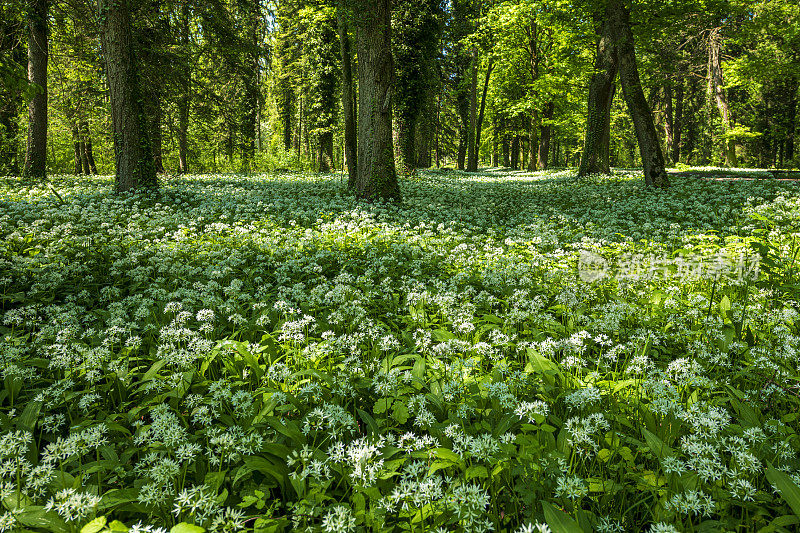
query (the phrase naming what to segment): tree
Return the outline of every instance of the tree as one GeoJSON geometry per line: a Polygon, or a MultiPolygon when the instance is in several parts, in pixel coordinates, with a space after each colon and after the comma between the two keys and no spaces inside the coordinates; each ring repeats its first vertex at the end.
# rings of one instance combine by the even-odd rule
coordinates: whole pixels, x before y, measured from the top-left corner
{"type": "Polygon", "coordinates": [[[356,0],[354,4],[358,13],[358,36],[357,41],[359,92],[358,139],[358,172],[355,190],[357,197],[369,200],[401,200],[401,195],[395,167],[392,133],[392,90],[394,67],[391,45],[391,0],[356,0]]]}
{"type": "Polygon", "coordinates": [[[48,0],[28,0],[28,21],[29,29],[28,52],[28,81],[35,87],[36,93],[30,101],[28,111],[29,123],[25,163],[23,175],[27,177],[42,178],[46,177],[47,135],[47,76],[48,54],[48,0]]]}
{"type": "Polygon", "coordinates": [[[637,65],[629,13],[622,0],[608,0],[604,10],[602,28],[597,48],[597,57],[594,77],[590,88],[586,140],[579,175],[585,175],[599,168],[606,172],[607,158],[604,154],[608,145],[610,108],[613,97],[613,83],[618,69],[628,110],[633,120],[644,170],[646,185],[662,188],[669,186],[661,144],[656,132],[653,116],[642,89],[637,65]]]}
{"type": "Polygon", "coordinates": [[[116,191],[121,192],[143,188],[153,188],[157,186],[156,171],[152,156],[145,115],[143,111],[136,58],[133,47],[133,40],[127,0],[99,0],[98,4],[101,21],[101,39],[106,66],[109,87],[116,168],[116,191]]]}

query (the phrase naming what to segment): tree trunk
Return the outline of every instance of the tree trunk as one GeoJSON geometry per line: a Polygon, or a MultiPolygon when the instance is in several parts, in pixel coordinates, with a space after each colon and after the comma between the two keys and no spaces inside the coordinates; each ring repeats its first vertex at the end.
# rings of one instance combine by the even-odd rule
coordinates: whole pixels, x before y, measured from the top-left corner
{"type": "Polygon", "coordinates": [[[342,87],[341,91],[343,115],[344,130],[345,155],[348,171],[348,189],[354,189],[356,182],[358,169],[357,162],[357,139],[356,116],[356,107],[354,85],[352,71],[352,51],[346,16],[340,5],[337,11],[338,31],[339,35],[342,66],[342,87]]]}
{"type": "Polygon", "coordinates": [[[333,167],[333,132],[329,131],[321,133],[318,137],[318,172],[330,172],[333,167]]]}
{"type": "MultiPolygon", "coordinates": [[[[720,59],[721,43],[721,38],[719,34],[719,28],[714,28],[709,35],[709,59],[708,64],[710,89],[713,94],[722,119],[723,133],[728,134],[732,128],[732,121],[727,96],[724,90],[724,82],[720,59]]],[[[738,166],[735,142],[732,138],[723,138],[723,150],[725,158],[725,165],[729,167],[734,167],[738,166]]]]}
{"type": "Polygon", "coordinates": [[[29,30],[28,53],[28,81],[36,86],[36,93],[29,103],[28,115],[29,121],[25,163],[23,176],[43,179],[46,175],[47,135],[48,120],[47,115],[47,75],[48,53],[48,0],[28,0],[28,18],[29,30]]]}
{"type": "Polygon", "coordinates": [[[510,167],[514,170],[518,170],[519,166],[520,152],[520,136],[516,134],[513,138],[511,145],[511,152],[510,167]]]}
{"type": "Polygon", "coordinates": [[[645,184],[659,188],[667,188],[669,184],[661,144],[658,138],[651,110],[645,98],[641,85],[636,61],[633,36],[628,11],[621,0],[610,0],[608,6],[615,47],[617,51],[621,84],[630,114],[633,120],[644,170],[645,184]]]}
{"type": "Polygon", "coordinates": [[[554,113],[554,102],[550,100],[545,106],[543,114],[543,123],[540,130],[539,142],[537,158],[537,166],[538,170],[545,170],[548,166],[548,161],[550,150],[551,131],[552,127],[551,123],[554,113]]]}
{"type": "Polygon", "coordinates": [[[116,191],[122,192],[145,187],[156,188],[157,184],[156,174],[145,116],[142,109],[138,73],[132,46],[132,36],[128,6],[126,0],[99,0],[100,19],[102,20],[101,37],[109,87],[116,168],[116,191]]]}
{"type": "Polygon", "coordinates": [[[358,0],[356,4],[359,12],[358,45],[359,112],[358,129],[358,169],[356,192],[358,198],[370,200],[401,200],[401,195],[396,174],[392,134],[392,85],[394,69],[391,45],[391,0],[358,0]]]}
{"type": "Polygon", "coordinates": [[[587,126],[578,175],[583,176],[597,173],[610,174],[610,168],[608,155],[610,138],[610,115],[615,89],[614,85],[618,70],[617,57],[609,18],[607,13],[599,32],[594,70],[590,84],[588,99],[587,126]]]}
{"type": "Polygon", "coordinates": [[[93,155],[93,146],[91,138],[91,131],[90,133],[88,122],[83,121],[81,127],[81,134],[83,143],[82,150],[82,154],[84,154],[87,165],[84,170],[89,174],[95,175],[98,173],[95,161],[93,155]]]}

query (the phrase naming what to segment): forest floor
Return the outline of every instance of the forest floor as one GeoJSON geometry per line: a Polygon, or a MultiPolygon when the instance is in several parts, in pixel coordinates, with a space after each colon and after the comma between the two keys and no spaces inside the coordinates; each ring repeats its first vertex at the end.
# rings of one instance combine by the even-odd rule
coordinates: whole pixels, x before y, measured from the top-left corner
{"type": "Polygon", "coordinates": [[[763,178],[735,183],[673,175],[670,190],[646,189],[637,170],[577,181],[572,169],[530,173],[489,170],[476,174],[428,171],[402,183],[403,204],[364,204],[347,194],[339,174],[201,175],[166,179],[156,193],[114,195],[111,178],[55,176],[51,188],[0,180],[0,482],[2,527],[58,533],[172,529],[173,533],[212,531],[548,531],[567,532],[790,531],[800,523],[800,330],[798,263],[800,252],[800,195],[795,183],[763,178]]]}

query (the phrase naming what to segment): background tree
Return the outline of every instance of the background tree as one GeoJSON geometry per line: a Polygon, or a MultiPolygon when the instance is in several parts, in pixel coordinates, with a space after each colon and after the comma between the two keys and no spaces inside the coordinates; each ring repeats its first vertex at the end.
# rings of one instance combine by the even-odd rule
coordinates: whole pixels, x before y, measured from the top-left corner
{"type": "Polygon", "coordinates": [[[28,48],[28,80],[35,92],[28,105],[28,130],[26,154],[23,175],[36,178],[42,178],[46,177],[47,139],[47,126],[48,122],[47,103],[47,70],[49,50],[48,23],[48,12],[49,0],[27,0],[28,48]]]}
{"type": "Polygon", "coordinates": [[[98,5],[101,22],[101,37],[108,79],[116,166],[116,190],[122,192],[140,188],[157,186],[156,171],[153,159],[145,114],[142,105],[139,76],[127,0],[101,0],[98,5]]]}
{"type": "Polygon", "coordinates": [[[358,0],[353,2],[358,14],[358,35],[357,39],[359,93],[358,110],[358,174],[355,190],[358,197],[368,199],[401,200],[401,195],[395,167],[392,134],[392,101],[394,70],[391,43],[391,0],[358,0]]]}

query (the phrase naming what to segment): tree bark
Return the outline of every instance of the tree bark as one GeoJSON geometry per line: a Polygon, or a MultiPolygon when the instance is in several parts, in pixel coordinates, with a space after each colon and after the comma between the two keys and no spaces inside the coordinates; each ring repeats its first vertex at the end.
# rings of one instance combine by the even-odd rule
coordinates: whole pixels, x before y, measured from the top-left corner
{"type": "Polygon", "coordinates": [[[28,18],[29,30],[28,53],[28,81],[37,87],[36,93],[29,103],[28,113],[29,123],[26,151],[26,156],[23,175],[27,177],[42,178],[46,176],[47,128],[48,124],[47,111],[47,79],[48,49],[48,0],[28,0],[28,18]]]}
{"type": "Polygon", "coordinates": [[[348,189],[353,189],[356,183],[358,170],[357,159],[357,139],[356,116],[356,107],[354,85],[352,71],[352,50],[346,15],[340,5],[337,11],[337,17],[342,67],[342,88],[341,92],[344,128],[345,155],[348,171],[348,189]]]}
{"type": "Polygon", "coordinates": [[[628,109],[633,120],[643,166],[646,185],[661,188],[668,188],[669,182],[665,167],[663,152],[655,127],[652,113],[643,93],[636,61],[633,35],[631,30],[629,14],[621,0],[610,0],[608,6],[614,42],[618,57],[620,78],[628,109]]]}
{"type": "MultiPolygon", "coordinates": [[[[714,28],[709,35],[709,59],[708,64],[710,89],[713,94],[722,119],[723,133],[728,134],[732,128],[732,121],[730,113],[730,109],[724,87],[724,82],[720,59],[721,43],[721,37],[719,33],[719,28],[714,28]]],[[[738,166],[735,142],[732,138],[723,138],[723,151],[725,159],[725,165],[729,167],[734,167],[738,166]]]]}
{"type": "Polygon", "coordinates": [[[599,32],[594,70],[590,84],[588,99],[587,122],[587,127],[578,175],[585,176],[596,173],[609,174],[610,168],[608,155],[610,138],[610,115],[615,89],[614,85],[618,70],[617,57],[609,18],[607,13],[599,32]]]}
{"type": "Polygon", "coordinates": [[[545,170],[548,166],[548,162],[550,150],[551,131],[552,129],[551,123],[554,113],[554,102],[550,101],[545,106],[543,113],[543,123],[540,130],[539,142],[537,158],[537,170],[545,170]]]}
{"type": "Polygon", "coordinates": [[[391,0],[358,0],[359,15],[358,42],[359,115],[358,126],[358,171],[356,189],[356,197],[368,200],[401,200],[401,194],[395,169],[392,133],[392,85],[394,69],[391,45],[391,0]]]}
{"type": "Polygon", "coordinates": [[[157,188],[157,180],[145,115],[142,109],[137,65],[132,47],[132,34],[128,6],[126,0],[99,0],[99,9],[102,22],[101,39],[106,66],[110,98],[116,169],[116,191],[121,192],[144,188],[157,188]]]}

